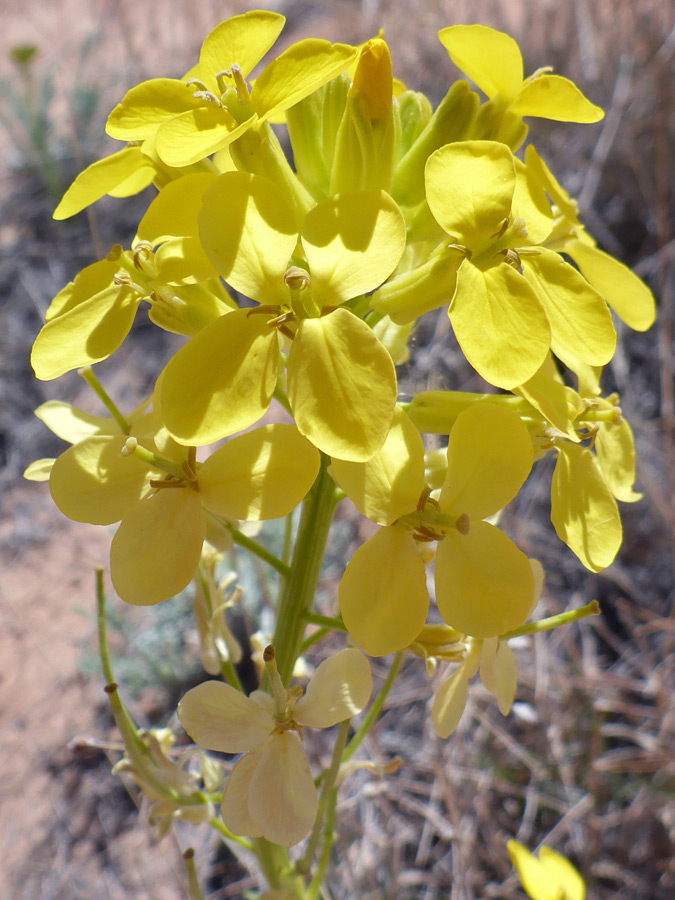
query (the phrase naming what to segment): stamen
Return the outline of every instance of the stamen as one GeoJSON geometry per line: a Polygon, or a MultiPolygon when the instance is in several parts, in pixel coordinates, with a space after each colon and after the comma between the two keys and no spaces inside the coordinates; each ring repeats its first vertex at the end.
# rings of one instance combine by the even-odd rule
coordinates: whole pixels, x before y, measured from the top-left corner
{"type": "Polygon", "coordinates": [[[133,250],[133,257],[132,255],[134,266],[141,271],[143,268],[143,260],[148,260],[152,255],[152,244],[146,241],[140,241],[133,250]]]}
{"type": "Polygon", "coordinates": [[[251,309],[247,313],[247,319],[250,315],[259,314],[271,314],[278,317],[281,313],[281,307],[277,305],[260,305],[256,307],[251,309]]]}
{"type": "Polygon", "coordinates": [[[210,104],[219,108],[222,108],[222,104],[215,94],[207,90],[203,91],[197,91],[193,93],[193,98],[207,101],[210,104]]]}
{"type": "Polygon", "coordinates": [[[227,90],[229,86],[226,79],[232,79],[232,74],[231,70],[227,69],[223,69],[215,74],[216,81],[219,89],[221,93],[221,95],[227,90]]]}
{"type": "Polygon", "coordinates": [[[456,250],[462,254],[467,259],[471,259],[472,255],[473,255],[471,250],[465,246],[458,243],[452,243],[447,245],[447,249],[452,249],[456,250]]]}
{"type": "Polygon", "coordinates": [[[207,92],[208,90],[205,84],[198,79],[194,78],[189,78],[185,83],[187,87],[192,87],[193,85],[197,87],[199,91],[207,92]]]}
{"type": "Polygon", "coordinates": [[[457,518],[456,525],[457,530],[460,534],[464,535],[468,534],[470,529],[470,521],[469,517],[466,513],[463,513],[457,518]]]}
{"type": "Polygon", "coordinates": [[[122,456],[126,457],[133,455],[135,450],[138,445],[137,437],[130,436],[126,441],[121,451],[122,456]]]}
{"type": "Polygon", "coordinates": [[[512,249],[507,249],[501,252],[504,257],[505,262],[522,274],[522,264],[518,252],[512,249]]]}
{"type": "Polygon", "coordinates": [[[497,239],[503,236],[507,229],[509,224],[509,219],[507,216],[504,220],[498,231],[491,235],[491,239],[497,239]]]}
{"type": "Polygon", "coordinates": [[[238,64],[234,63],[231,67],[231,74],[234,81],[238,99],[240,103],[248,101],[250,94],[248,86],[238,64]]]}
{"type": "Polygon", "coordinates": [[[285,283],[291,290],[300,291],[304,290],[309,286],[310,280],[310,274],[304,269],[297,266],[290,266],[285,273],[284,278],[285,283]]]}

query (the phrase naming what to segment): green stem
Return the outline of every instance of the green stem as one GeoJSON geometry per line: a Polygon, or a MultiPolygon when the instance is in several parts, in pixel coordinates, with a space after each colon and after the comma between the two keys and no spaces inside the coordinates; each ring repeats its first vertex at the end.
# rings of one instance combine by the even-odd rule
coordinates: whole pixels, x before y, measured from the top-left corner
{"type": "Polygon", "coordinates": [[[290,567],[283,562],[261,545],[234,528],[230,529],[234,542],[258,557],[269,565],[285,578],[288,578],[290,573],[290,567]]]}
{"type": "Polygon", "coordinates": [[[403,652],[397,652],[395,656],[384,683],[364,717],[362,722],[343,753],[342,762],[347,762],[354,754],[366,736],[380,712],[402,664],[403,652]]]}
{"type": "Polygon", "coordinates": [[[271,889],[291,890],[299,900],[305,900],[305,888],[303,879],[291,874],[292,868],[287,849],[261,838],[254,840],[252,848],[257,857],[264,875],[271,889]]]}
{"type": "Polygon", "coordinates": [[[107,642],[105,606],[104,575],[104,569],[98,566],[95,571],[96,577],[97,611],[99,650],[103,674],[107,685],[114,682],[107,642]]]}
{"type": "Polygon", "coordinates": [[[324,825],[324,821],[329,808],[331,795],[335,789],[335,785],[346,744],[351,720],[347,719],[340,723],[334,747],[330,765],[324,776],[316,819],[308,840],[306,851],[296,865],[296,871],[303,873],[308,872],[312,864],[324,825]]]}
{"type": "Polygon", "coordinates": [[[315,633],[310,635],[302,641],[299,652],[299,656],[303,656],[309,648],[332,632],[333,629],[326,627],[319,628],[315,633]]]}
{"type": "Polygon", "coordinates": [[[234,543],[238,544],[269,565],[285,578],[288,578],[290,573],[290,567],[280,560],[265,548],[235,528],[232,523],[206,510],[205,513],[216,521],[218,525],[226,529],[230,534],[234,543]]]}
{"type": "Polygon", "coordinates": [[[209,821],[209,825],[221,835],[228,840],[237,844],[246,850],[254,852],[255,850],[254,843],[250,840],[233,834],[224,824],[221,820],[215,817],[209,821]]]}
{"type": "Polygon", "coordinates": [[[184,482],[188,483],[185,471],[177,464],[149,450],[136,442],[135,437],[130,437],[125,445],[129,450],[135,456],[147,465],[160,471],[165,472],[184,482]]]}
{"type": "Polygon", "coordinates": [[[330,795],[326,813],[323,835],[324,839],[317,867],[313,878],[306,893],[306,900],[317,900],[320,892],[324,877],[325,871],[329,862],[334,840],[335,830],[335,817],[338,789],[334,787],[330,795]]]}
{"type": "Polygon", "coordinates": [[[600,607],[597,601],[593,600],[588,604],[583,607],[527,624],[499,636],[501,640],[507,640],[517,637],[547,631],[592,615],[600,615],[600,607]]]}
{"type": "Polygon", "coordinates": [[[325,616],[320,614],[309,611],[304,611],[304,617],[305,621],[311,623],[327,627],[331,629],[343,632],[348,632],[341,618],[325,616]]]}
{"type": "Polygon", "coordinates": [[[273,643],[280,675],[284,684],[288,684],[301,646],[306,624],[306,613],[310,610],[318,582],[324,552],[335,505],[335,493],[334,484],[327,470],[331,459],[322,454],[321,467],[315,483],[304,501],[290,571],[280,600],[273,643]]]}
{"type": "Polygon", "coordinates": [[[130,434],[130,424],[122,414],[111,399],[94,374],[90,366],[82,367],[77,372],[89,386],[94,391],[115,420],[124,434],[130,434]]]}
{"type": "Polygon", "coordinates": [[[183,854],[188,880],[188,888],[191,900],[204,900],[204,896],[201,890],[198,879],[194,863],[194,849],[188,848],[183,854]]]}

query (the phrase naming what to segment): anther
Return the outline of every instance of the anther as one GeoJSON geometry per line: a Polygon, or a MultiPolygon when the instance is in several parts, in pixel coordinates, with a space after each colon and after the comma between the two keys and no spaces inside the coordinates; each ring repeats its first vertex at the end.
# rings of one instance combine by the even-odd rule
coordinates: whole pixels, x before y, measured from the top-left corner
{"type": "Polygon", "coordinates": [[[121,450],[121,454],[125,457],[133,455],[135,450],[138,445],[137,437],[131,436],[127,438],[127,439],[121,450]]]}
{"type": "Polygon", "coordinates": [[[143,268],[143,260],[149,259],[152,255],[152,245],[146,241],[140,241],[133,250],[133,262],[135,267],[141,271],[143,268]]]}
{"type": "Polygon", "coordinates": [[[187,87],[196,86],[199,91],[207,92],[208,90],[206,86],[203,82],[198,79],[194,78],[189,78],[185,83],[187,87]]]}
{"type": "Polygon", "coordinates": [[[503,236],[507,229],[509,224],[509,219],[507,216],[504,220],[498,231],[491,235],[491,238],[497,239],[503,236]]]}
{"type": "Polygon", "coordinates": [[[193,98],[207,101],[210,104],[219,108],[222,108],[222,104],[215,94],[210,91],[206,90],[204,91],[197,91],[193,93],[193,98]]]}
{"type": "Polygon", "coordinates": [[[465,535],[469,533],[470,527],[470,521],[469,517],[466,513],[462,513],[457,519],[455,525],[456,529],[460,534],[465,535]]]}
{"type": "Polygon", "coordinates": [[[522,267],[520,258],[518,252],[512,249],[507,249],[502,252],[505,262],[522,274],[522,267]]]}
{"type": "Polygon", "coordinates": [[[292,290],[300,291],[304,290],[309,286],[310,280],[310,274],[304,269],[297,266],[290,266],[284,276],[284,280],[287,286],[292,290]]]}

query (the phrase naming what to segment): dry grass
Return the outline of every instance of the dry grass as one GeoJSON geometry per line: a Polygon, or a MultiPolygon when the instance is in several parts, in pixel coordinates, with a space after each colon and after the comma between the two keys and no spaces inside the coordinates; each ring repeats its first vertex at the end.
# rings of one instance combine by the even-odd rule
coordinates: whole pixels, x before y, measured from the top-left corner
{"type": "MultiPolygon", "coordinates": [[[[643,336],[620,331],[618,352],[608,372],[608,390],[616,386],[637,437],[643,503],[622,509],[626,539],[619,559],[607,572],[591,577],[557,542],[547,521],[546,463],[507,520],[522,547],[545,563],[548,587],[540,612],[547,615],[599,598],[604,616],[522,643],[517,652],[521,675],[514,714],[503,720],[478,684],[457,734],[446,743],[432,736],[427,709],[431,688],[419,664],[409,661],[365,750],[378,762],[399,755],[405,762],[397,774],[381,781],[359,772],[342,789],[339,812],[343,828],[329,876],[330,896],[338,900],[517,898],[521,896],[503,847],[514,833],[531,848],[544,841],[572,858],[589,881],[589,899],[664,900],[673,896],[675,681],[675,621],[672,614],[675,545],[675,411],[673,357],[675,302],[673,162],[669,155],[675,145],[675,5],[669,0],[577,0],[564,4],[540,0],[458,0],[418,4],[413,13],[403,0],[324,3],[302,1],[271,4],[289,17],[287,38],[311,35],[358,42],[383,24],[400,77],[438,99],[454,73],[434,35],[436,28],[457,22],[479,21],[509,30],[521,43],[529,70],[548,63],[572,78],[608,112],[600,127],[534,123],[531,137],[570,190],[580,198],[586,223],[604,247],[636,268],[658,295],[659,325],[643,336]]],[[[17,5],[3,0],[3,45],[32,40],[42,47],[36,75],[53,70],[57,83],[55,148],[69,148],[71,172],[102,149],[74,136],[69,106],[73,79],[95,85],[100,95],[97,122],[131,82],[153,74],[179,74],[189,65],[204,34],[223,16],[258,4],[201,2],[106,0],[17,5]],[[88,34],[99,36],[90,58],[75,65],[88,34]]],[[[21,169],[11,136],[0,141],[12,166],[0,173],[7,196],[0,228],[0,291],[0,411],[5,485],[11,487],[24,464],[47,448],[29,409],[62,387],[34,386],[25,360],[46,303],[66,279],[96,255],[86,221],[55,227],[47,221],[49,202],[35,178],[21,169]]],[[[87,841],[85,828],[75,842],[54,828],[40,850],[54,861],[50,867],[30,865],[30,845],[23,870],[33,876],[14,880],[14,897],[161,896],[139,876],[144,855],[119,820],[110,820],[94,778],[62,761],[55,795],[61,805],[76,797],[80,812],[59,807],[63,819],[95,809],[108,849],[87,841]]],[[[418,333],[419,363],[407,376],[417,384],[472,387],[440,316],[435,327],[444,350],[430,348],[430,325],[418,333]]],[[[135,377],[110,365],[107,371],[122,392],[142,391],[167,349],[146,326],[121,362],[141,373],[135,377]]],[[[120,214],[121,204],[103,201],[95,213],[97,235],[104,244],[132,231],[135,211],[120,214]]],[[[215,867],[208,900],[237,896],[254,885],[229,868],[219,877],[215,867]]],[[[17,565],[32,522],[23,513],[2,544],[17,565]]],[[[179,896],[178,877],[167,873],[166,896],[179,896]]],[[[199,857],[202,872],[208,868],[207,846],[199,857]]],[[[73,397],[79,389],[74,378],[64,388],[73,397]]]]}

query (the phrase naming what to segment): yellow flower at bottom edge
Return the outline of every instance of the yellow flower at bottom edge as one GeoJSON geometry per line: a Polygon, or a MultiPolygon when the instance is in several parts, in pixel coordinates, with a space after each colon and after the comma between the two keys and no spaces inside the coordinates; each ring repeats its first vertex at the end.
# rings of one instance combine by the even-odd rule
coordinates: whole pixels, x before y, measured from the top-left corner
{"type": "Polygon", "coordinates": [[[179,703],[178,716],[184,728],[197,744],[207,749],[231,753],[246,753],[232,769],[225,786],[221,809],[223,822],[234,834],[261,837],[279,845],[290,846],[305,838],[313,826],[318,808],[318,797],[299,736],[303,727],[328,728],[361,711],[367,703],[373,687],[367,658],[358,650],[347,648],[323,662],[299,699],[297,687],[285,692],[279,684],[282,697],[274,697],[261,691],[255,691],[248,697],[223,682],[208,681],[189,691],[179,703]]]}
{"type": "Polygon", "coordinates": [[[508,840],[507,850],[525,891],[532,900],[585,900],[586,892],[585,883],[577,870],[565,857],[548,847],[540,847],[538,858],[530,853],[524,845],[514,840],[508,840]]]}

